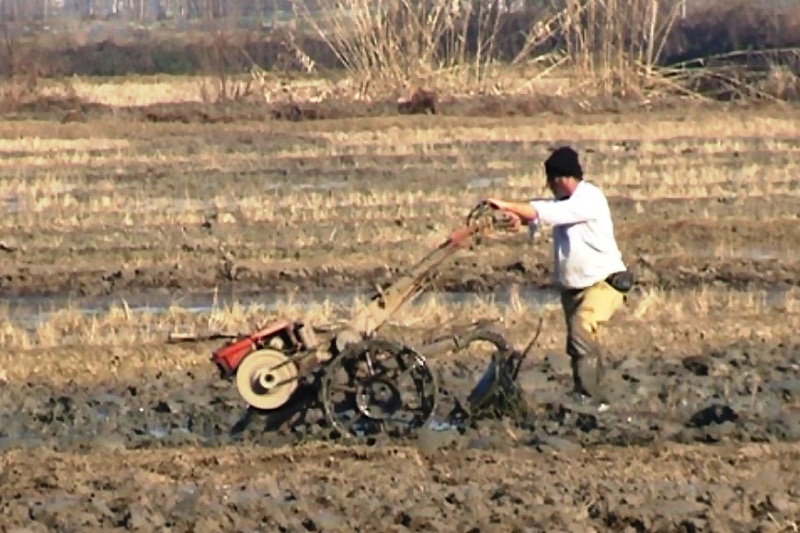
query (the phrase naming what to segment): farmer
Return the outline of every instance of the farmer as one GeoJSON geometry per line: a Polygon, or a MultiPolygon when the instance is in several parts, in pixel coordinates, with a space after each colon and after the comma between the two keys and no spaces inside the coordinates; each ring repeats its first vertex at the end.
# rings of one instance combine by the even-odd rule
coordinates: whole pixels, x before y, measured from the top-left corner
{"type": "Polygon", "coordinates": [[[491,198],[485,201],[493,207],[513,213],[534,230],[539,223],[553,225],[554,280],[559,290],[567,328],[566,350],[571,359],[574,389],[573,397],[581,403],[605,404],[609,399],[602,389],[603,366],[598,337],[599,324],[609,321],[624,302],[625,294],[631,287],[633,280],[624,263],[615,238],[612,218],[608,202],[602,191],[593,184],[583,180],[583,172],[577,152],[568,145],[554,150],[544,164],[547,184],[555,200],[532,200],[528,202],[509,202],[491,198]]]}

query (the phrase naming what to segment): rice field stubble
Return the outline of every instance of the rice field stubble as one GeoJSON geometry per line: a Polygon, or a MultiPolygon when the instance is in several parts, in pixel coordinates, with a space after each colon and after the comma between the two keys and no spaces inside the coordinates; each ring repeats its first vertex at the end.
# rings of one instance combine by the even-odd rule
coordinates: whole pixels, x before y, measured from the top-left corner
{"type": "MultiPolygon", "coordinates": [[[[797,115],[785,112],[755,116],[744,113],[583,117],[574,125],[560,117],[490,119],[418,117],[306,123],[158,124],[105,120],[68,126],[29,121],[0,124],[4,207],[0,291],[10,302],[2,338],[1,521],[31,527],[206,530],[228,529],[489,531],[563,528],[573,530],[758,528],[791,531],[800,503],[795,443],[800,437],[800,344],[796,298],[796,247],[797,115]],[[294,434],[264,434],[259,423],[231,435],[244,410],[231,384],[218,382],[206,356],[216,343],[172,347],[163,341],[170,328],[242,330],[278,312],[327,322],[348,317],[349,305],[327,294],[364,291],[415,261],[459,224],[472,203],[488,195],[523,198],[542,194],[541,163],[550,147],[568,141],[582,150],[587,174],[609,194],[625,258],[643,283],[605,335],[626,415],[577,417],[556,407],[569,382],[569,364],[562,352],[564,328],[555,299],[531,300],[550,280],[550,250],[546,229],[532,246],[523,235],[463,252],[436,282],[437,290],[485,293],[513,288],[506,305],[467,301],[449,304],[441,292],[398,317],[386,334],[412,342],[474,317],[504,318],[512,341],[524,344],[538,315],[544,316],[546,333],[521,378],[535,414],[520,427],[488,423],[461,434],[426,431],[416,441],[345,448],[318,442],[277,449],[294,441],[294,434]],[[125,302],[145,294],[173,298],[216,289],[234,295],[256,289],[285,302],[276,309],[236,306],[193,313],[172,307],[160,313],[133,310],[123,303],[96,316],[80,311],[82,299],[125,302]],[[32,324],[13,314],[13,305],[35,298],[44,305],[55,295],[69,295],[77,304],[32,324]],[[280,292],[318,290],[323,295],[311,307],[295,305],[280,292]]],[[[486,363],[476,356],[432,362],[447,389],[466,393],[486,363]]]]}
{"type": "MultiPolygon", "coordinates": [[[[0,256],[1,294],[65,293],[92,295],[157,288],[192,291],[234,283],[237,289],[339,288],[385,282],[400,268],[410,265],[460,223],[472,204],[487,194],[520,198],[543,195],[542,161],[550,147],[567,141],[581,148],[589,176],[609,194],[625,258],[646,286],[695,287],[714,283],[736,287],[793,282],[797,263],[796,194],[798,178],[796,116],[759,117],[730,113],[705,116],[613,116],[578,125],[563,124],[564,118],[502,119],[421,118],[285,124],[275,122],[201,126],[103,122],[64,126],[30,123],[5,123],[0,130],[4,248],[0,256]]],[[[490,289],[498,283],[547,286],[550,279],[550,252],[545,231],[537,244],[528,247],[523,236],[462,255],[440,276],[440,289],[490,289]]]]}

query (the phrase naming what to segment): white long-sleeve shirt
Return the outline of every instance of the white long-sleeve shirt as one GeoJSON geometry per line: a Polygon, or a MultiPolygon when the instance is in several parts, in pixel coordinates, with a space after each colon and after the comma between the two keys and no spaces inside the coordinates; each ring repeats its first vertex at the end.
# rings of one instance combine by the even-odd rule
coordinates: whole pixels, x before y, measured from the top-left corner
{"type": "Polygon", "coordinates": [[[611,274],[622,271],[626,269],[614,235],[614,227],[608,202],[602,191],[596,186],[585,181],[581,181],[567,200],[531,200],[530,204],[538,214],[538,222],[553,226],[554,275],[556,283],[566,289],[580,289],[588,287],[606,278],[611,274]]]}

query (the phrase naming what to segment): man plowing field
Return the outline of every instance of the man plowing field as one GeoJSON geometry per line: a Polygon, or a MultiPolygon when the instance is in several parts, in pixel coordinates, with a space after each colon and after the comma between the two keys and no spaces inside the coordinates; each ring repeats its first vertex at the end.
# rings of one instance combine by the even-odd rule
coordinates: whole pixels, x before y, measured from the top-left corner
{"type": "Polygon", "coordinates": [[[280,317],[262,324],[250,333],[218,333],[202,336],[176,334],[169,336],[174,342],[226,337],[227,342],[212,352],[211,359],[223,378],[234,381],[249,410],[258,410],[282,421],[287,413],[293,417],[311,405],[320,405],[331,427],[339,434],[365,436],[387,433],[397,435],[412,433],[426,424],[436,409],[439,386],[427,358],[444,353],[456,353],[477,342],[492,345],[492,361],[477,390],[453,411],[453,417],[478,417],[488,412],[516,412],[522,409],[515,381],[522,361],[535,340],[531,341],[524,352],[516,351],[499,332],[482,321],[456,328],[451,332],[416,347],[382,337],[381,329],[396,312],[424,292],[441,266],[460,250],[488,235],[520,230],[520,219],[482,202],[470,211],[463,225],[449,234],[443,242],[385,286],[378,287],[365,306],[343,325],[320,327],[300,318],[280,317]]]}
{"type": "Polygon", "coordinates": [[[575,399],[582,403],[603,404],[609,400],[602,387],[603,361],[598,335],[600,324],[608,321],[621,306],[633,283],[633,277],[624,264],[615,237],[611,211],[604,193],[595,185],[583,180],[583,172],[577,152],[569,146],[556,149],[544,163],[547,185],[554,196],[555,200],[532,200],[528,202],[510,202],[492,198],[485,200],[489,205],[515,215],[534,230],[541,223],[553,226],[554,280],[559,289],[567,328],[566,352],[571,357],[575,399]]]}
{"type": "Polygon", "coordinates": [[[556,278],[561,290],[568,331],[567,350],[572,359],[575,388],[579,400],[606,400],[601,391],[602,360],[596,336],[599,323],[609,320],[622,303],[631,281],[616,244],[609,207],[601,190],[583,180],[577,154],[569,147],[555,151],[545,164],[547,182],[557,200],[516,203],[490,199],[472,208],[464,224],[415,264],[385,287],[378,287],[369,302],[345,324],[331,328],[316,327],[305,320],[285,318],[268,323],[247,335],[229,335],[232,340],[213,352],[211,358],[223,377],[235,380],[240,395],[252,409],[274,414],[284,410],[295,411],[307,402],[320,404],[329,423],[338,433],[363,436],[380,433],[407,434],[425,425],[436,409],[439,387],[427,359],[444,352],[457,353],[474,342],[488,342],[493,347],[490,365],[464,403],[458,400],[448,419],[478,418],[487,413],[493,416],[521,416],[526,409],[516,381],[522,361],[535,342],[539,331],[521,352],[510,346],[501,333],[476,322],[458,334],[449,334],[416,347],[382,338],[379,331],[392,315],[423,292],[438,269],[460,249],[488,234],[519,231],[523,221],[532,226],[542,222],[554,225],[556,278]]]}

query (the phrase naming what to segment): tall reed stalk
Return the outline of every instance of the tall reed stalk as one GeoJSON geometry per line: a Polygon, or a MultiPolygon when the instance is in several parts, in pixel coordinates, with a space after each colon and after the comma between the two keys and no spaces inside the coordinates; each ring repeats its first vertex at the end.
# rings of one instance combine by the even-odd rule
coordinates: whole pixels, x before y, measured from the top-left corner
{"type": "Polygon", "coordinates": [[[680,15],[680,3],[661,0],[566,0],[559,21],[559,31],[563,36],[566,53],[581,92],[594,92],[603,96],[628,97],[643,97],[663,79],[658,72],[658,65],[669,35],[680,15]]]}
{"type": "MultiPolygon", "coordinates": [[[[364,92],[381,93],[384,89],[422,85],[447,85],[447,89],[462,88],[486,89],[494,83],[494,76],[499,70],[541,59],[543,54],[557,59],[558,75],[576,80],[573,90],[620,97],[642,96],[653,84],[656,67],[671,29],[680,13],[680,3],[672,0],[561,0],[535,11],[529,7],[523,14],[522,45],[513,58],[504,57],[500,45],[505,36],[508,13],[505,2],[496,0],[316,0],[294,0],[293,7],[298,20],[323,40],[353,77],[359,80],[364,92]]],[[[530,68],[525,75],[534,77],[545,74],[531,74],[530,68]]],[[[545,70],[548,75],[556,70],[545,70]]]]}
{"type": "MultiPolygon", "coordinates": [[[[447,0],[317,0],[313,3],[302,0],[297,0],[292,3],[297,18],[324,41],[348,71],[375,93],[389,87],[424,85],[433,86],[438,79],[459,87],[480,87],[491,82],[492,72],[497,63],[503,18],[506,13],[499,2],[447,0]]],[[[532,24],[526,31],[526,51],[543,39],[536,34],[542,27],[532,24]]]]}

